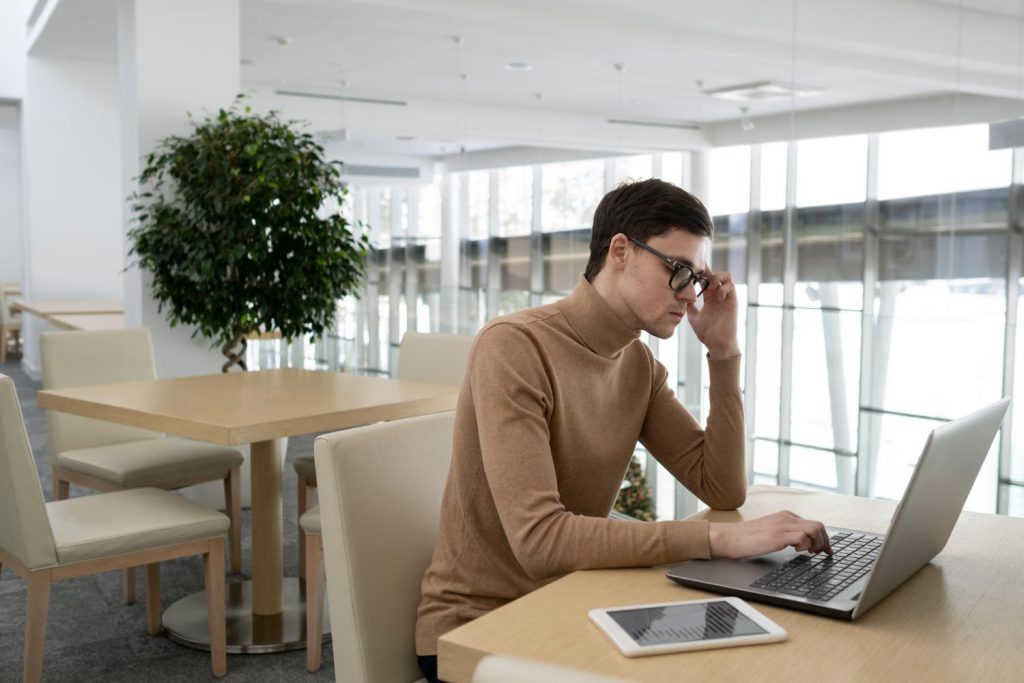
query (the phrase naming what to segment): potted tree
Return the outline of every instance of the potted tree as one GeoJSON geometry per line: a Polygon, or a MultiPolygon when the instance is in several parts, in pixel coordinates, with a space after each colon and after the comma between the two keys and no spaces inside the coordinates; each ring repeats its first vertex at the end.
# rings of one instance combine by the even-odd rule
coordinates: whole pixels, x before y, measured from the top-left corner
{"type": "Polygon", "coordinates": [[[337,299],[357,292],[366,262],[369,241],[340,212],[348,190],[341,182],[339,165],[326,160],[323,147],[294,121],[282,121],[277,113],[257,114],[239,98],[228,108],[193,123],[191,135],[165,137],[147,157],[139,178],[140,190],[130,197],[135,223],[128,233],[139,266],[152,272],[152,293],[161,312],[166,308],[170,325],[186,324],[221,347],[227,359],[221,370],[227,373],[234,364],[246,371],[244,356],[248,335],[261,331],[278,331],[287,340],[308,334],[320,338],[333,323],[337,299]]]}

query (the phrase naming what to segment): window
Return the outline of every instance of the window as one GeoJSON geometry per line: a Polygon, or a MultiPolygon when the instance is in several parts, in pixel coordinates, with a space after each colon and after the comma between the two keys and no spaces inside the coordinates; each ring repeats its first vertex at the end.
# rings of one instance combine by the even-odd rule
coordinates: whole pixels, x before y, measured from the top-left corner
{"type": "Polygon", "coordinates": [[[1010,182],[1012,151],[1008,150],[988,151],[987,124],[884,133],[879,136],[878,196],[879,200],[915,196],[922,196],[1008,186],[1010,182]]]}
{"type": "Polygon", "coordinates": [[[710,174],[708,209],[715,216],[749,212],[750,158],[750,148],[745,146],[712,149],[709,153],[710,174]]]}
{"type": "Polygon", "coordinates": [[[576,162],[546,164],[542,170],[542,194],[543,198],[542,223],[544,232],[559,230],[591,227],[594,210],[604,194],[604,174],[605,164],[603,160],[589,160],[576,162]]]}
{"type": "Polygon", "coordinates": [[[846,136],[842,137],[804,140],[797,143],[797,183],[796,202],[798,207],[806,207],[864,202],[866,196],[867,136],[846,136]]]}

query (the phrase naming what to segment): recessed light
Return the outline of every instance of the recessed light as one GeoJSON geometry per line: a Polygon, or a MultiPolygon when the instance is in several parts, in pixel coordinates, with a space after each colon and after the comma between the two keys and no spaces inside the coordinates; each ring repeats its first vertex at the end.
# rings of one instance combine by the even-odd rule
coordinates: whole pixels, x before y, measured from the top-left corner
{"type": "Polygon", "coordinates": [[[506,70],[513,71],[529,71],[533,69],[533,67],[531,64],[524,62],[508,62],[505,66],[506,70]]]}

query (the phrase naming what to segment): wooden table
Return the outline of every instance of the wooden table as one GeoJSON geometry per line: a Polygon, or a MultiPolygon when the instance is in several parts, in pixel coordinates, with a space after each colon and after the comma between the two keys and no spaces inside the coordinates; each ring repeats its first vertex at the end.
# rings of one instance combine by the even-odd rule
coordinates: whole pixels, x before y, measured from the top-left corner
{"type": "Polygon", "coordinates": [[[12,309],[35,315],[42,318],[47,319],[51,316],[69,314],[124,314],[123,300],[115,299],[71,299],[49,300],[21,299],[12,303],[12,309]]]}
{"type": "MultiPolygon", "coordinates": [[[[133,426],[191,439],[226,445],[251,444],[252,565],[251,614],[259,616],[294,615],[294,604],[286,606],[282,597],[283,575],[281,475],[283,455],[279,439],[287,436],[341,429],[365,424],[451,410],[455,409],[458,387],[292,368],[39,391],[38,404],[42,408],[133,426]]],[[[230,642],[234,632],[238,641],[287,638],[277,626],[258,628],[240,623],[233,627],[229,617],[229,652],[263,652],[304,646],[304,622],[300,622],[301,638],[283,643],[230,642]]],[[[251,615],[236,615],[241,621],[251,615]]]]}
{"type": "MultiPolygon", "coordinates": [[[[513,655],[644,682],[692,680],[713,681],[947,681],[1020,680],[1024,671],[1024,519],[964,512],[945,550],[887,598],[854,622],[840,621],[758,603],[750,603],[789,631],[786,643],[633,658],[624,657],[587,618],[590,608],[712,597],[710,593],[685,588],[665,578],[663,568],[577,571],[441,637],[439,644],[439,677],[452,683],[469,682],[477,662],[488,653],[513,655]]],[[[896,504],[891,502],[782,488],[753,486],[747,501],[739,512],[698,514],[716,521],[731,521],[758,516],[784,508],[831,525],[885,533],[896,504]]]]}
{"type": "Polygon", "coordinates": [[[64,330],[81,331],[89,331],[119,329],[124,328],[124,314],[64,314],[62,315],[50,315],[46,319],[54,325],[64,330]]]}

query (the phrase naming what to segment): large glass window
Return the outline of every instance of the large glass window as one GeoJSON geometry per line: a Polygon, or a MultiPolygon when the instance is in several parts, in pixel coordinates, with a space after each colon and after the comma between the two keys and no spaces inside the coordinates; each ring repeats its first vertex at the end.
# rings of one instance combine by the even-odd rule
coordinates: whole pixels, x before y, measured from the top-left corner
{"type": "Polygon", "coordinates": [[[749,211],[750,201],[750,146],[736,146],[738,147],[716,148],[709,152],[710,181],[709,186],[708,207],[713,216],[743,213],[749,211]]]}
{"type": "Polygon", "coordinates": [[[533,166],[518,166],[498,170],[499,201],[498,214],[499,234],[504,237],[527,235],[531,232],[533,208],[533,166]]]}
{"type": "Polygon", "coordinates": [[[542,219],[543,231],[548,231],[591,227],[594,210],[604,194],[604,180],[605,162],[601,160],[588,160],[575,162],[549,164],[542,167],[542,194],[543,198],[542,219]]]}
{"type": "Polygon", "coordinates": [[[843,136],[799,141],[797,148],[797,206],[806,207],[864,202],[866,194],[867,136],[843,136]]]}
{"type": "MultiPolygon", "coordinates": [[[[362,299],[342,301],[335,355],[348,368],[385,370],[402,329],[474,331],[490,317],[561,298],[574,287],[586,263],[593,212],[609,182],[658,176],[679,185],[688,171],[709,188],[705,198],[716,221],[711,267],[733,272],[742,309],[739,323],[754,483],[790,482],[793,486],[900,498],[929,430],[992,401],[1002,394],[1006,361],[1013,363],[1011,394],[1024,396],[1024,332],[1008,326],[1007,295],[1018,298],[1017,321],[1024,315],[1024,277],[1011,284],[1024,266],[1024,254],[1008,228],[1023,221],[1009,201],[1010,152],[988,152],[983,125],[885,133],[878,135],[878,204],[867,202],[868,138],[864,135],[761,144],[759,168],[751,169],[751,147],[741,146],[710,150],[705,163],[691,164],[687,153],[672,153],[514,167],[449,175],[421,188],[356,188],[352,216],[369,224],[375,246],[362,299]],[[461,231],[460,295],[444,304],[440,294],[441,220],[455,220],[461,231]],[[750,213],[751,171],[760,175],[760,213],[750,213]],[[748,303],[748,284],[757,282],[756,305],[748,303]],[[795,168],[787,170],[789,151],[795,144],[795,168]],[[533,196],[537,177],[542,196],[533,196]],[[538,221],[543,234],[531,234],[538,221]]],[[[1011,514],[1024,515],[1024,401],[1013,402],[1008,464],[1000,479],[997,439],[967,503],[969,509],[993,512],[999,499],[1011,514]]],[[[709,411],[706,363],[681,342],[676,338],[650,344],[681,396],[699,380],[699,396],[687,394],[703,421],[709,411]]],[[[655,467],[660,514],[682,509],[667,473],[655,467]]]]}
{"type": "Polygon", "coordinates": [[[988,151],[987,124],[975,125],[892,132],[879,134],[878,198],[882,200],[903,197],[932,195],[1008,186],[1010,181],[1012,150],[988,151]]]}

